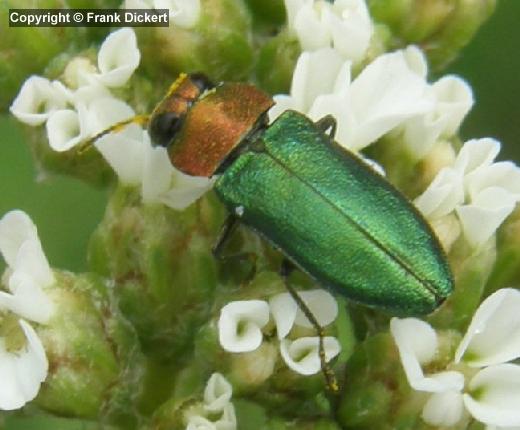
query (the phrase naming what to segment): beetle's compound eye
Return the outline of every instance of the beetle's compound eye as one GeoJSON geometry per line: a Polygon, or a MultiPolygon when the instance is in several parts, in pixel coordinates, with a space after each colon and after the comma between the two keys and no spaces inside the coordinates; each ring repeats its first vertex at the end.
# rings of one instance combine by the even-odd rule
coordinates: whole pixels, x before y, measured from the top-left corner
{"type": "Polygon", "coordinates": [[[214,83],[210,81],[208,77],[202,73],[191,73],[189,76],[191,82],[199,88],[201,93],[207,90],[215,87],[214,83]]]}
{"type": "Polygon", "coordinates": [[[149,127],[149,131],[153,147],[154,146],[159,146],[168,147],[181,127],[184,117],[185,116],[180,116],[174,112],[163,112],[152,117],[149,127]]]}

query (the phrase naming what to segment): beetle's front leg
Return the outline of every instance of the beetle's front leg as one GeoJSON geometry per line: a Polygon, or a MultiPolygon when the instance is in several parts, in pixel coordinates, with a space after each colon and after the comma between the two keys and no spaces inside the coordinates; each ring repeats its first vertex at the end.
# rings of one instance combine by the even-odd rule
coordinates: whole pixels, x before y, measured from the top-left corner
{"type": "Polygon", "coordinates": [[[334,139],[336,133],[337,127],[337,122],[334,116],[330,114],[327,115],[323,117],[315,123],[316,127],[319,129],[324,133],[328,134],[328,136],[332,139],[334,139]]]}
{"type": "Polygon", "coordinates": [[[324,330],[317,320],[313,313],[305,303],[296,290],[292,287],[288,281],[288,277],[295,267],[288,259],[284,258],[281,265],[280,274],[284,280],[284,283],[288,291],[304,314],[314,327],[316,329],[319,339],[319,354],[322,371],[326,380],[328,389],[334,394],[339,394],[339,385],[334,372],[327,362],[326,359],[324,344],[324,330]]]}

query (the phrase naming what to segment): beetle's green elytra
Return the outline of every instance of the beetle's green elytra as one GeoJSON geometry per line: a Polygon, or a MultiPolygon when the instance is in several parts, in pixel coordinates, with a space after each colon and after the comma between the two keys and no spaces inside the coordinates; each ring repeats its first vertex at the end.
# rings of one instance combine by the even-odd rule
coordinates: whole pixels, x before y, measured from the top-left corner
{"type": "Polygon", "coordinates": [[[388,310],[401,315],[430,313],[452,292],[453,282],[448,264],[438,241],[426,222],[410,202],[385,179],[357,157],[338,146],[308,118],[294,111],[286,111],[262,134],[249,150],[241,154],[223,173],[216,183],[215,190],[228,209],[239,214],[242,222],[256,231],[280,250],[297,266],[325,287],[356,301],[388,310]]]}

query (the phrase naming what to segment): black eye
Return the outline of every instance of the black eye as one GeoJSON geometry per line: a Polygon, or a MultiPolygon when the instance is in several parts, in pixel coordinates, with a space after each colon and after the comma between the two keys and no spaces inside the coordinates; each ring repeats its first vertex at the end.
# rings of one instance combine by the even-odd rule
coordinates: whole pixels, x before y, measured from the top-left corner
{"type": "Polygon", "coordinates": [[[182,125],[183,118],[174,112],[165,112],[154,116],[151,121],[148,129],[153,146],[159,146],[168,147],[171,142],[182,125]]]}
{"type": "Polygon", "coordinates": [[[216,86],[209,79],[207,76],[202,73],[191,73],[189,76],[190,80],[199,88],[201,92],[203,92],[208,89],[214,88],[216,86]]]}

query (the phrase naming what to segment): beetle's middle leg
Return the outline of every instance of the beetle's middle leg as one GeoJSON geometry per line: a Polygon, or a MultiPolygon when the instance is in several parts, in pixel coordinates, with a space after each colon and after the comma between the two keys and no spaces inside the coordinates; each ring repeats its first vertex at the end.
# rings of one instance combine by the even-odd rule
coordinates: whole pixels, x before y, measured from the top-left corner
{"type": "Polygon", "coordinates": [[[251,273],[247,274],[246,280],[250,280],[256,275],[256,265],[257,255],[251,252],[241,252],[233,254],[226,254],[224,251],[233,234],[240,223],[240,219],[234,214],[229,214],[224,222],[223,226],[222,226],[218,237],[212,249],[212,253],[216,259],[221,260],[234,258],[241,259],[247,259],[251,261],[252,265],[251,273]]]}
{"type": "Polygon", "coordinates": [[[294,269],[294,265],[284,257],[280,270],[280,274],[284,280],[284,283],[288,291],[304,314],[314,327],[316,329],[319,339],[319,353],[321,368],[326,380],[328,389],[334,394],[339,394],[339,385],[333,370],[327,362],[326,359],[324,344],[324,328],[321,326],[312,312],[294,288],[290,284],[288,281],[288,277],[294,269]]]}
{"type": "Polygon", "coordinates": [[[328,114],[320,119],[315,123],[316,127],[322,131],[323,133],[327,133],[328,130],[328,132],[329,138],[334,139],[336,133],[337,127],[337,122],[334,116],[330,114],[328,114]]]}

